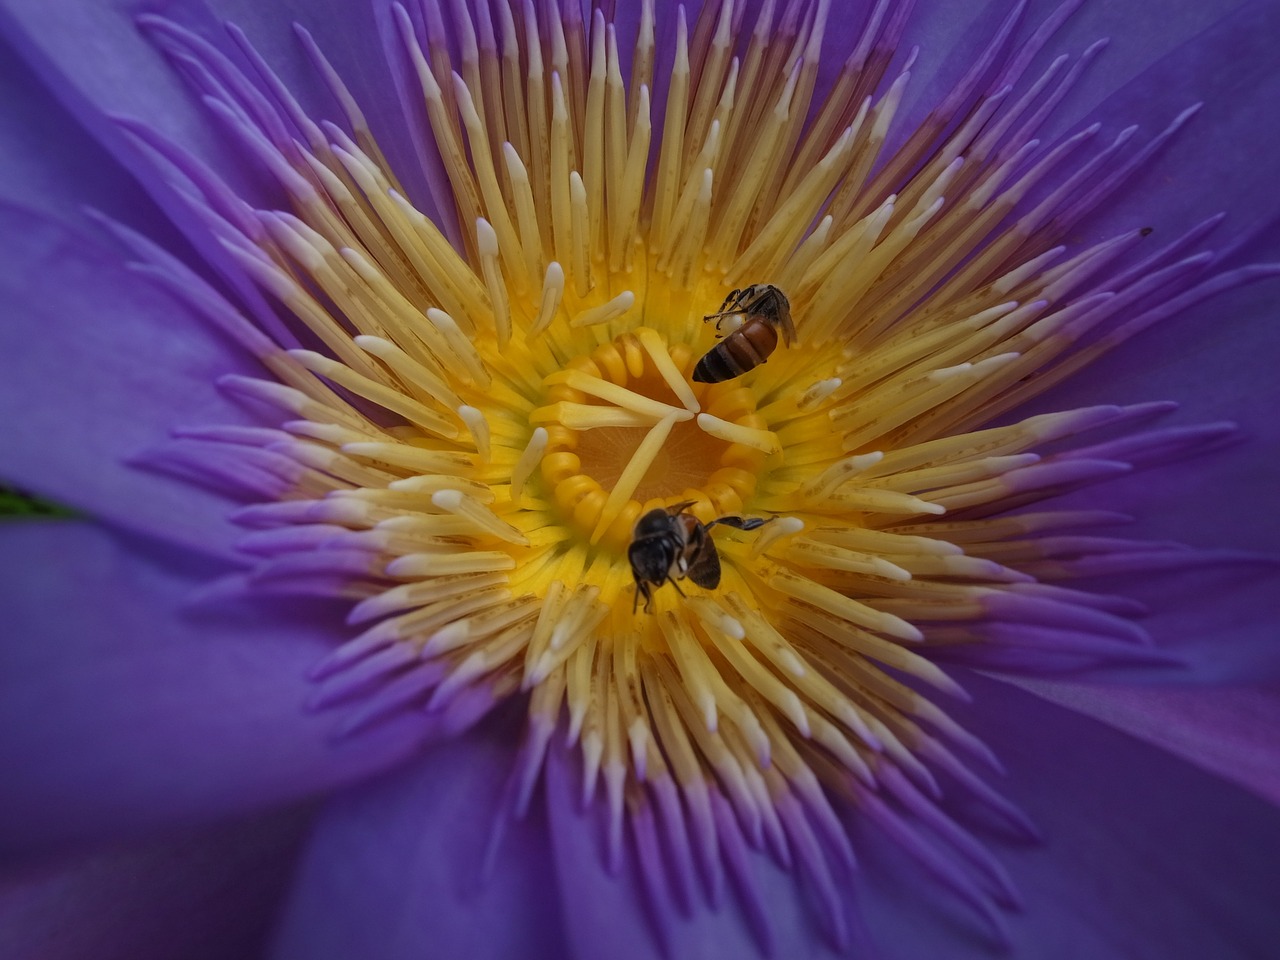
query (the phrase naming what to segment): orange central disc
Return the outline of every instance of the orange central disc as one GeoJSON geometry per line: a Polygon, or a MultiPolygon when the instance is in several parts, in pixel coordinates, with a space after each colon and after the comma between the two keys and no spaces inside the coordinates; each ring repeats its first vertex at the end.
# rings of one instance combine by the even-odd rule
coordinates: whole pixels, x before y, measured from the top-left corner
{"type": "Polygon", "coordinates": [[[647,330],[625,333],[574,360],[544,380],[546,404],[534,411],[529,420],[547,428],[549,441],[541,472],[559,509],[592,541],[622,551],[629,541],[636,520],[644,510],[680,501],[692,501],[694,513],[706,521],[723,514],[739,513],[754,491],[765,453],[712,435],[701,426],[698,415],[705,411],[725,420],[755,427],[755,401],[752,392],[738,384],[690,384],[688,377],[697,356],[687,343],[671,344],[647,330]],[[662,351],[656,361],[652,351],[662,351]]]}

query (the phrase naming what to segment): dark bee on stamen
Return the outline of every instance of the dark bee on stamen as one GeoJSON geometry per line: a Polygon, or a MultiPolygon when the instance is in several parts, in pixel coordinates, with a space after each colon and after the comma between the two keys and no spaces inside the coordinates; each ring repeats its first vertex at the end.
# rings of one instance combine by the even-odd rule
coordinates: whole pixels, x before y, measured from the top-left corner
{"type": "Polygon", "coordinates": [[[686,577],[705,589],[715,589],[721,578],[720,560],[709,531],[713,525],[722,524],[743,530],[754,530],[774,518],[745,518],[734,516],[720,517],[705,525],[686,510],[694,501],[686,501],[669,507],[654,509],[643,515],[636,524],[628,554],[636,587],[633,614],[642,595],[645,600],[645,612],[651,612],[653,589],[669,582],[684,596],[677,581],[686,577]]]}

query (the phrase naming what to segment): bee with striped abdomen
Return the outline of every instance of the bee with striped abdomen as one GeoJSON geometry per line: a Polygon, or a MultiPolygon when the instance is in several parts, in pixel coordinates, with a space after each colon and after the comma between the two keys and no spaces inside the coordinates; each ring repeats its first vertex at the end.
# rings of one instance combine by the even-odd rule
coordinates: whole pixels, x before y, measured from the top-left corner
{"type": "Polygon", "coordinates": [[[796,338],[788,299],[779,288],[769,284],[755,284],[745,288],[732,290],[718,312],[704,316],[704,322],[715,319],[718,331],[725,318],[744,315],[743,323],[699,360],[693,371],[693,381],[708,383],[722,382],[744,374],[766,361],[777,347],[779,330],[787,344],[792,345],[796,338]]]}

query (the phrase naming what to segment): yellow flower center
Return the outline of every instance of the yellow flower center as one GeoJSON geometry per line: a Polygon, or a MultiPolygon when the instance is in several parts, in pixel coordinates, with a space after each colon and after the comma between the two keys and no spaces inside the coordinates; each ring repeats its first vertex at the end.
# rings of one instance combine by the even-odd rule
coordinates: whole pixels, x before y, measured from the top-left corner
{"type": "Polygon", "coordinates": [[[548,430],[548,446],[540,469],[552,499],[588,541],[624,551],[641,512],[678,501],[693,501],[695,514],[707,523],[715,516],[739,512],[755,491],[757,471],[764,466],[765,451],[731,442],[734,427],[760,430],[753,393],[744,387],[693,389],[688,380],[697,349],[686,342],[670,342],[652,327],[642,327],[619,336],[544,378],[546,404],[533,410],[528,420],[548,430]]]}

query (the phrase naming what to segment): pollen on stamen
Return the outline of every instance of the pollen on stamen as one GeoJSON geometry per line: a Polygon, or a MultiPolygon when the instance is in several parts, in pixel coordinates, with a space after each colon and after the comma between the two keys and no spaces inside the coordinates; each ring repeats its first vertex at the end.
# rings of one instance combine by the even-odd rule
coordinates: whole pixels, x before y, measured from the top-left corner
{"type": "Polygon", "coordinates": [[[462,55],[455,72],[443,15],[429,4],[422,19],[391,3],[391,34],[423,148],[439,160],[427,176],[442,223],[385,158],[351,95],[305,31],[303,49],[340,105],[344,125],[308,118],[241,32],[231,36],[257,73],[243,76],[205,40],[155,15],[139,20],[288,208],[258,210],[142,121],[119,123],[159,164],[248,290],[244,311],[146,240],[113,226],[149,275],[262,361],[262,376],[225,375],[217,386],[270,425],[186,428],[137,460],[248,499],[231,518],[249,529],[240,546],[250,566],[209,593],[343,597],[355,635],[317,665],[312,709],[346,711],[335,732],[346,737],[406,710],[425,710],[445,730],[460,730],[524,692],[528,719],[502,816],[524,815],[561,740],[580,769],[580,800],[603,811],[607,860],[636,869],[657,913],[719,901],[728,874],[761,943],[770,943],[769,908],[751,875],[759,853],[800,877],[827,938],[845,939],[839,880],[855,860],[848,816],[881,830],[963,903],[990,937],[1017,896],[977,837],[990,819],[1032,837],[1028,821],[974,771],[1000,769],[990,750],[947,715],[943,702],[968,697],[947,664],[1026,672],[1168,661],[1131,619],[1141,605],[1067,585],[1075,577],[1186,566],[1198,552],[1096,532],[1123,519],[1112,511],[1059,508],[1051,498],[1170,458],[1215,450],[1234,435],[1230,424],[1160,430],[1143,425],[1167,405],[1099,406],[1016,419],[1010,411],[1188,302],[1280,272],[1275,264],[1214,273],[1211,253],[1194,251],[1218,220],[1206,221],[1149,253],[1140,227],[1082,248],[1070,228],[1109,200],[1195,112],[1188,109],[1142,146],[1133,128],[1103,143],[1096,125],[1051,142],[1039,131],[1102,48],[1053,60],[1037,79],[1028,72],[1071,3],[1021,44],[1018,7],[918,131],[893,135],[919,50],[894,61],[907,18],[877,5],[830,92],[816,86],[830,6],[763,8],[750,26],[728,2],[705,5],[691,25],[677,8],[673,50],[658,49],[652,4],[645,3],[631,60],[603,9],[559,19],[498,4],[500,43],[488,8],[451,7],[462,55]],[[795,328],[766,351],[768,318],[717,311],[735,289],[762,284],[783,293],[795,328]],[[722,345],[737,351],[731,376],[712,384],[692,379],[699,360],[722,345]],[[636,524],[648,515],[660,532],[642,545],[636,524]]]}

